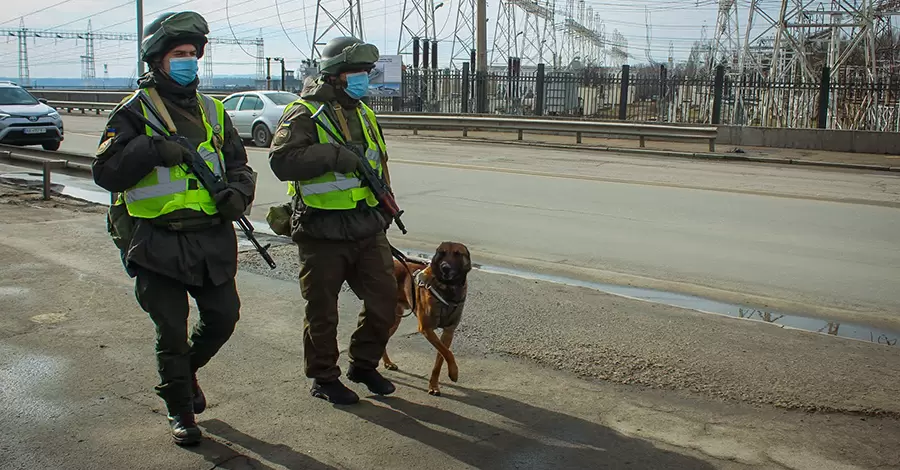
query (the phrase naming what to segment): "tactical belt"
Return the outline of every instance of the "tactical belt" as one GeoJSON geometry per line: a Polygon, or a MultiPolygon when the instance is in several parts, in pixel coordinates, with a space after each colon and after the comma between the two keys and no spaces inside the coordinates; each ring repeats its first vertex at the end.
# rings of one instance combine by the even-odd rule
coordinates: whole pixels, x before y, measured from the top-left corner
{"type": "Polygon", "coordinates": [[[185,232],[201,231],[222,224],[223,220],[217,216],[210,216],[212,217],[192,218],[180,220],[170,220],[146,219],[153,225],[170,231],[185,232]]]}

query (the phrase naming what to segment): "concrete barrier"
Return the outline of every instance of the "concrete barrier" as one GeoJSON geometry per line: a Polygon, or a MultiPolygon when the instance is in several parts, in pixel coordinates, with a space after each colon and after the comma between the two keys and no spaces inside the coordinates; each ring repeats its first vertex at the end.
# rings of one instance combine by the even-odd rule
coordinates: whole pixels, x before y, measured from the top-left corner
{"type": "Polygon", "coordinates": [[[808,129],[774,128],[731,126],[718,126],[717,145],[786,148],[854,153],[889,154],[900,154],[900,133],[851,130],[808,129]]]}

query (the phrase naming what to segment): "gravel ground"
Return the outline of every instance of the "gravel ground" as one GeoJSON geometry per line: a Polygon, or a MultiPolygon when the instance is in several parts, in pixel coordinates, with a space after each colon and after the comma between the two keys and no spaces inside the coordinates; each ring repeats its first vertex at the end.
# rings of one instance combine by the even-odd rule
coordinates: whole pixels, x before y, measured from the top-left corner
{"type": "MultiPolygon", "coordinates": [[[[900,418],[900,384],[896,348],[799,331],[785,330],[760,322],[734,319],[609,295],[588,289],[475,271],[471,274],[469,300],[453,346],[462,354],[485,353],[509,354],[588,378],[661,389],[685,391],[710,398],[818,412],[836,412],[900,418]]],[[[279,266],[271,271],[254,251],[241,252],[242,269],[295,282],[298,270],[296,248],[293,244],[273,245],[271,251],[279,266]]]]}

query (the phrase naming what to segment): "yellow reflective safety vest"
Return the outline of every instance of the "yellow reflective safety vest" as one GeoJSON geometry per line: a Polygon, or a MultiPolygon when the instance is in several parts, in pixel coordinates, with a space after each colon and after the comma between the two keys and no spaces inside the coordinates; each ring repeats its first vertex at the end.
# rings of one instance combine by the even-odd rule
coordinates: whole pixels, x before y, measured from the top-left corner
{"type": "MultiPolygon", "coordinates": [[[[379,203],[370,188],[363,183],[357,171],[349,173],[330,172],[308,180],[288,182],[288,194],[293,197],[299,191],[303,203],[310,207],[321,209],[335,210],[354,209],[359,201],[365,200],[369,207],[374,207],[379,203]]],[[[361,101],[357,109],[358,116],[366,141],[365,157],[378,176],[382,177],[381,155],[385,152],[385,144],[378,130],[378,126],[374,111],[361,101]]],[[[285,115],[295,105],[304,105],[314,114],[322,103],[300,99],[291,104],[284,110],[285,115]]],[[[341,143],[335,141],[321,126],[317,124],[318,143],[341,143]]],[[[323,112],[320,119],[328,128],[338,136],[343,135],[323,112]]]]}
{"type": "MultiPolygon", "coordinates": [[[[129,214],[134,217],[143,218],[155,218],[182,209],[190,209],[212,215],[218,213],[214,199],[191,172],[185,170],[182,165],[169,168],[158,166],[122,195],[129,214]]],[[[219,100],[197,93],[204,125],[207,132],[207,139],[198,145],[197,151],[213,172],[225,181],[225,162],[221,151],[214,143],[215,138],[222,139],[224,116],[224,106],[219,100]]],[[[158,120],[153,113],[148,112],[147,106],[152,106],[149,94],[143,90],[137,90],[134,95],[143,94],[145,99],[141,104],[142,112],[148,120],[161,129],[167,129],[166,125],[158,120]]],[[[145,125],[145,133],[150,136],[158,135],[149,127],[145,125]]],[[[156,115],[162,115],[156,110],[156,115]]]]}

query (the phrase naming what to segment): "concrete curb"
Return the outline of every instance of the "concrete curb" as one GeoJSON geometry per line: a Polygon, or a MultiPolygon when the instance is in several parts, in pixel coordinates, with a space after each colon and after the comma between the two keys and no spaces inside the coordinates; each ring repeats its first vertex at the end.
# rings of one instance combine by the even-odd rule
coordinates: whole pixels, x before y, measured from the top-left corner
{"type": "Polygon", "coordinates": [[[813,166],[838,169],[851,169],[892,172],[900,172],[900,167],[894,167],[879,165],[860,164],[837,162],[826,162],[810,160],[770,157],[757,157],[738,154],[707,153],[649,149],[621,148],[616,147],[558,144],[542,142],[508,141],[466,137],[423,136],[422,134],[413,136],[401,136],[408,138],[417,138],[458,141],[465,140],[491,144],[522,145],[533,147],[551,148],[567,150],[580,150],[601,151],[650,156],[665,156],[679,158],[710,160],[739,161],[757,163],[813,166]]]}

